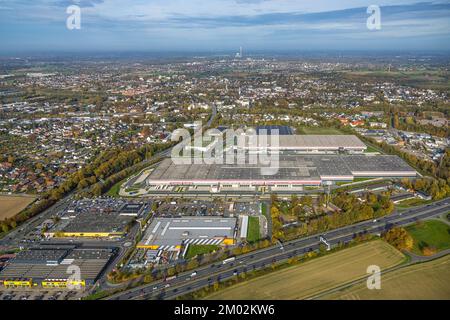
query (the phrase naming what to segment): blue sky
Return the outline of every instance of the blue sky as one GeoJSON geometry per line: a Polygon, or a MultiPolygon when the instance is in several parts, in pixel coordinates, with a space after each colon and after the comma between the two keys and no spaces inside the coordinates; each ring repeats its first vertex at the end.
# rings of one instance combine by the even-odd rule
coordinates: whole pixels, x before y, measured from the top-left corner
{"type": "Polygon", "coordinates": [[[421,50],[450,50],[450,1],[374,0],[164,0],[0,0],[0,52],[115,51],[235,51],[242,45],[247,51],[332,50],[421,50]],[[81,30],[67,30],[66,25],[66,8],[74,3],[81,7],[81,30]],[[381,30],[373,31],[366,29],[367,7],[374,4],[381,7],[381,30]]]}

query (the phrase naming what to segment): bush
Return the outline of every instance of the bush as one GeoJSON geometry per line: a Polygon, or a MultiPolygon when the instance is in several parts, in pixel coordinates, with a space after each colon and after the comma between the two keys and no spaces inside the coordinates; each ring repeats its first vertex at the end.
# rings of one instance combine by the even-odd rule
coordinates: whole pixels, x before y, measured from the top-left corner
{"type": "Polygon", "coordinates": [[[434,247],[430,246],[426,246],[422,248],[421,251],[424,256],[431,256],[437,253],[437,249],[434,247]]]}
{"type": "Polygon", "coordinates": [[[383,238],[390,244],[396,248],[400,250],[408,250],[412,249],[414,243],[413,239],[405,229],[400,227],[396,227],[391,229],[383,235],[383,238]]]}

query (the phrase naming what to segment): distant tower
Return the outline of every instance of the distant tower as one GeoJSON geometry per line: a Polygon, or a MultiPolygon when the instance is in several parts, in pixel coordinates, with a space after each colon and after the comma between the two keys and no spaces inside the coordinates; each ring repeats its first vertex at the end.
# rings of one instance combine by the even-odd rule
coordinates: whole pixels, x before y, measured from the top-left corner
{"type": "Polygon", "coordinates": [[[243,57],[243,50],[242,45],[239,50],[240,51],[235,54],[235,58],[239,58],[239,59],[243,57]]]}

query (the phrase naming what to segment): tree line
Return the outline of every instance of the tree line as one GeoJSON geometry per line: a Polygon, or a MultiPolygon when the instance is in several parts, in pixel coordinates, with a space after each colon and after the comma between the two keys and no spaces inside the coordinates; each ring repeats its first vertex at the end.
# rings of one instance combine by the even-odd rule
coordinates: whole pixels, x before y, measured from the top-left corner
{"type": "Polygon", "coordinates": [[[272,222],[272,233],[273,241],[280,240],[289,240],[303,236],[312,235],[341,227],[347,225],[384,216],[392,213],[394,209],[394,205],[390,198],[389,193],[376,194],[368,193],[361,202],[355,195],[340,191],[333,196],[332,202],[343,211],[339,212],[334,212],[330,214],[325,214],[308,219],[294,227],[283,228],[281,221],[281,207],[280,202],[274,194],[272,197],[272,204],[271,208],[272,222]]]}
{"type": "MultiPolygon", "coordinates": [[[[140,168],[139,164],[144,160],[150,158],[157,153],[166,149],[172,145],[172,142],[158,144],[146,145],[134,150],[116,148],[102,152],[90,163],[71,175],[60,185],[42,195],[38,201],[15,216],[0,223],[0,232],[5,233],[15,228],[20,224],[42,212],[47,209],[72,192],[82,190],[92,186],[90,190],[81,194],[85,196],[99,196],[108,188],[140,168]]],[[[147,162],[141,165],[142,167],[150,165],[147,162]]]]}

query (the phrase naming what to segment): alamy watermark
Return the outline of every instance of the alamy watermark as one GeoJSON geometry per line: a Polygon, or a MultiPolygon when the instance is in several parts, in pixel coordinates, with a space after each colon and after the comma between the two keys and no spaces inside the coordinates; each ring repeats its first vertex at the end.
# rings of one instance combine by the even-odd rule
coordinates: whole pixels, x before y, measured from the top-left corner
{"type": "MultiPolygon", "coordinates": [[[[66,18],[66,25],[69,30],[81,30],[81,7],[79,6],[80,0],[73,0],[74,4],[71,5],[66,8],[66,14],[70,15],[66,18]]],[[[376,5],[371,5],[367,8],[367,12],[370,16],[367,18],[366,25],[369,30],[381,30],[381,10],[380,6],[376,5]]]]}
{"type": "Polygon", "coordinates": [[[366,25],[369,30],[380,30],[381,28],[381,10],[379,6],[377,5],[370,5],[367,9],[367,14],[371,15],[367,18],[366,25]]]}
{"type": "MultiPolygon", "coordinates": [[[[177,129],[172,134],[171,140],[175,142],[180,142],[171,150],[171,158],[174,164],[186,165],[187,164],[205,164],[210,165],[214,164],[237,165],[253,165],[254,168],[259,168],[262,175],[276,175],[279,169],[279,134],[278,130],[271,130],[270,134],[267,134],[267,130],[261,130],[257,133],[255,129],[239,130],[227,129],[224,134],[219,129],[208,129],[204,133],[201,122],[195,122],[193,139],[188,129],[177,129]]],[[[246,169],[252,166],[245,166],[246,169]]]]}
{"type": "MultiPolygon", "coordinates": [[[[81,29],[81,9],[79,5],[75,4],[74,4],[67,7],[66,12],[69,15],[66,20],[66,27],[70,30],[77,30],[81,29]]],[[[78,0],[73,2],[78,3],[80,2],[78,0]]]]}
{"type": "Polygon", "coordinates": [[[367,273],[371,275],[368,278],[366,283],[369,290],[380,290],[381,288],[381,270],[379,266],[375,265],[369,265],[367,269],[367,273]]]}
{"type": "Polygon", "coordinates": [[[70,290],[80,290],[83,288],[82,283],[81,274],[81,270],[79,266],[75,265],[69,265],[66,272],[69,276],[67,280],[67,288],[70,290]]]}

